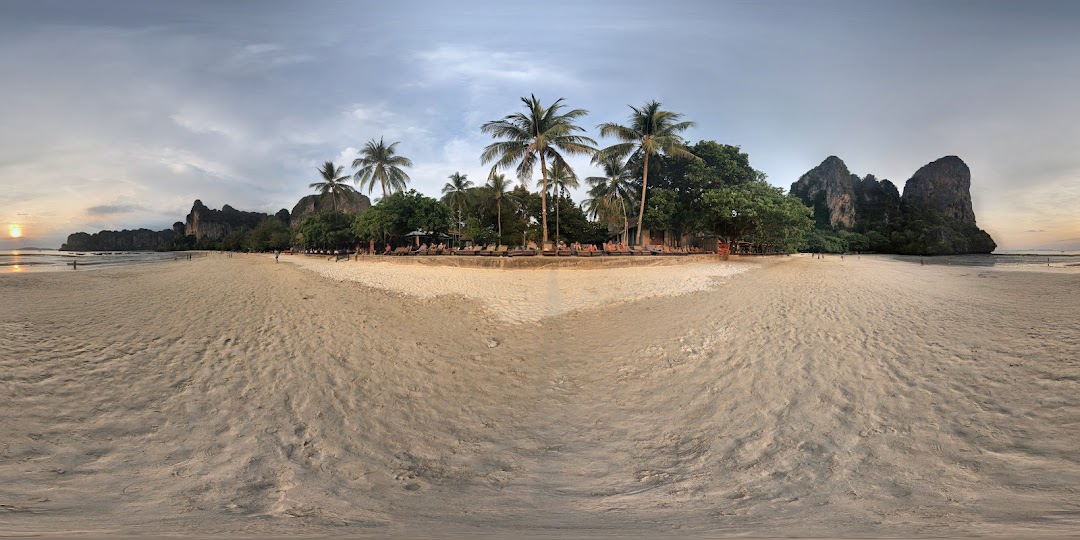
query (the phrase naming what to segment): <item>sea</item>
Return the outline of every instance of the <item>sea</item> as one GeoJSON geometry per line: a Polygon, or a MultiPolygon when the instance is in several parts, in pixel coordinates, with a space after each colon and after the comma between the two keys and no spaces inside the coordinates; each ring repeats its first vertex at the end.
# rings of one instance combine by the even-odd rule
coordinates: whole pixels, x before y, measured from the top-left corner
{"type": "Polygon", "coordinates": [[[25,248],[13,250],[0,250],[0,274],[29,272],[87,270],[91,269],[153,263],[171,261],[189,256],[187,252],[120,251],[107,251],[89,252],[61,251],[53,249],[25,248]]]}

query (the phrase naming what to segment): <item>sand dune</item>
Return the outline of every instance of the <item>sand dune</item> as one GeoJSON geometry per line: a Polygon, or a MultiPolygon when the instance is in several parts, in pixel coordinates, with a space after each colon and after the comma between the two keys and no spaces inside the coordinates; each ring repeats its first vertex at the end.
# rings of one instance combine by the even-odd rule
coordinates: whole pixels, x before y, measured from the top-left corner
{"type": "Polygon", "coordinates": [[[1080,276],[910,264],[882,257],[771,260],[744,267],[676,268],[660,272],[552,271],[531,274],[422,268],[389,276],[325,264],[277,264],[265,256],[213,257],[152,267],[0,277],[0,494],[0,533],[376,534],[405,535],[533,532],[540,535],[941,535],[1070,534],[1080,527],[1080,276]],[[566,301],[554,308],[542,300],[553,291],[566,301]],[[401,290],[456,292],[413,296],[401,290]]]}

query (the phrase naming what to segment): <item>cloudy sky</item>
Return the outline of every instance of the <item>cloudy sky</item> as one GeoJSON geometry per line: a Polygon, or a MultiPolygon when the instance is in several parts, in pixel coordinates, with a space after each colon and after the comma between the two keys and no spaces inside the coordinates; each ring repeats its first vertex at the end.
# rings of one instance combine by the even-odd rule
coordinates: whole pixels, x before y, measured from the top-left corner
{"type": "MultiPolygon", "coordinates": [[[[505,2],[143,2],[10,0],[0,5],[0,226],[22,228],[23,239],[0,238],[0,248],[30,245],[57,247],[71,231],[146,227],[162,229],[183,218],[197,197],[209,206],[271,212],[295,205],[326,159],[348,166],[365,141],[383,136],[414,161],[411,187],[433,196],[456,170],[481,183],[486,171],[477,158],[489,139],[478,126],[520,109],[519,97],[534,93],[545,103],[564,96],[570,106],[590,110],[584,126],[627,119],[628,107],[653,99],[699,123],[687,136],[741,146],[773,184],[786,187],[829,155],[838,155],[860,176],[871,173],[901,185],[919,167],[944,155],[960,155],[971,167],[976,216],[1004,249],[1080,247],[1080,2],[825,2],[505,2]]],[[[579,160],[579,175],[598,173],[579,160]]]]}

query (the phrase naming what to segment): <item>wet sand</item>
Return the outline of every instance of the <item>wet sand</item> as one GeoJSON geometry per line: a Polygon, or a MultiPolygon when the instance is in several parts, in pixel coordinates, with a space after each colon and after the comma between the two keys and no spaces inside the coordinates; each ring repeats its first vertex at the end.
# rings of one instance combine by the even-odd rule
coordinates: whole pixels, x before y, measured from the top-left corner
{"type": "Polygon", "coordinates": [[[275,264],[272,256],[210,257],[190,262],[86,272],[0,276],[0,534],[430,535],[655,536],[769,535],[864,536],[1065,535],[1080,530],[1080,274],[911,264],[884,257],[759,259],[746,265],[678,266],[655,273],[622,269],[520,271],[422,268],[407,273],[388,265],[320,261],[275,264]],[[551,298],[574,299],[554,309],[551,298]]]}

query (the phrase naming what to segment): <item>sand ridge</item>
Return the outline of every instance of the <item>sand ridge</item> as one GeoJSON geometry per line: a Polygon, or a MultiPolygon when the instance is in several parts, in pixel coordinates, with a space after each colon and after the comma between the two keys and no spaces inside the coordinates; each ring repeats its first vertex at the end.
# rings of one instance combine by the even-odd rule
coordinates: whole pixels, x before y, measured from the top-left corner
{"type": "Polygon", "coordinates": [[[480,302],[454,297],[421,298],[335,280],[258,255],[65,275],[0,276],[0,293],[8,305],[0,317],[0,534],[110,533],[401,535],[785,535],[851,536],[1064,535],[1080,529],[1080,392],[1080,275],[998,272],[958,267],[926,267],[881,257],[816,260],[799,256],[718,280],[694,294],[653,297],[516,324],[494,318],[480,302]]]}
{"type": "Polygon", "coordinates": [[[674,265],[587,269],[574,268],[520,269],[510,270],[440,266],[416,266],[380,262],[378,258],[336,262],[325,257],[287,256],[283,261],[295,264],[337,281],[351,281],[365,286],[421,298],[460,297],[476,301],[502,322],[533,322],[583,309],[597,309],[653,297],[684,295],[711,289],[717,279],[727,278],[756,267],[754,263],[713,261],[674,265]]]}

